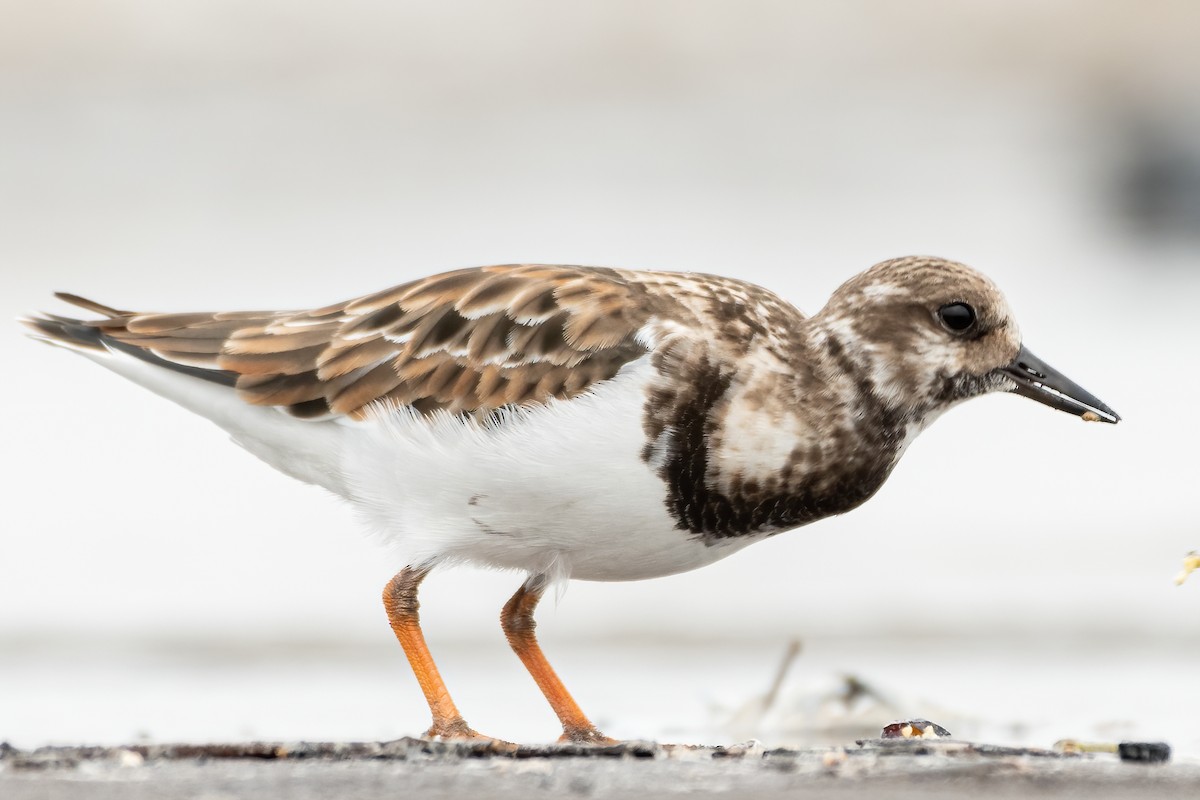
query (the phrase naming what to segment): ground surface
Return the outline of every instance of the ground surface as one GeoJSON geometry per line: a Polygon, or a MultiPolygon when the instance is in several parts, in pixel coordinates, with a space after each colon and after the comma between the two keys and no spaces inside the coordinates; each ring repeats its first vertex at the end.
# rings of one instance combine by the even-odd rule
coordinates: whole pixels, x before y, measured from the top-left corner
{"type": "Polygon", "coordinates": [[[765,750],[754,744],[722,748],[629,743],[611,747],[525,746],[507,749],[403,739],[392,742],[347,744],[150,745],[110,748],[46,748],[25,752],[6,747],[0,753],[0,795],[9,800],[76,798],[95,800],[160,797],[230,800],[237,798],[395,798],[399,789],[407,796],[437,799],[476,796],[494,798],[581,797],[592,798],[675,795],[770,798],[787,796],[870,797],[1000,797],[1129,798],[1195,798],[1200,787],[1200,763],[1147,764],[1123,762],[1111,754],[1064,755],[1045,750],[986,746],[948,740],[865,741],[842,748],[765,750]]]}

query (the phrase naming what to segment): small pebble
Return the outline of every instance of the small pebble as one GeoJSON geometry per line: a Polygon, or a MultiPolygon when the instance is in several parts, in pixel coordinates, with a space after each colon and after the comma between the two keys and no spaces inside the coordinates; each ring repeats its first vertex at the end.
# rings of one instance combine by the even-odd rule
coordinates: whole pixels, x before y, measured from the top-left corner
{"type": "Polygon", "coordinates": [[[911,720],[894,722],[884,727],[881,733],[881,738],[886,739],[909,738],[941,738],[950,737],[951,733],[943,727],[926,719],[915,719],[911,720]]]}
{"type": "Polygon", "coordinates": [[[1170,757],[1171,749],[1167,743],[1159,742],[1120,742],[1117,749],[1119,758],[1123,761],[1150,763],[1160,763],[1168,761],[1170,757]]]}

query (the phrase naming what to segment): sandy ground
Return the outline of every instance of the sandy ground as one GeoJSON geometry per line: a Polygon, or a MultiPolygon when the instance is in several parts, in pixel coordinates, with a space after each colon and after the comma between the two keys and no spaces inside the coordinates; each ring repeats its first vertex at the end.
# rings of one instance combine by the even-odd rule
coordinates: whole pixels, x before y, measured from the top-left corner
{"type": "Polygon", "coordinates": [[[1193,798],[1200,783],[1200,763],[1126,763],[1109,754],[1065,755],[1045,750],[986,746],[948,740],[862,741],[843,748],[765,750],[753,743],[725,748],[630,743],[609,747],[546,746],[501,748],[445,744],[405,739],[386,743],[132,746],[125,748],[44,748],[34,751],[0,750],[0,796],[13,800],[87,797],[92,799],[160,797],[230,800],[237,798],[395,798],[397,792],[432,799],[477,796],[497,798],[658,796],[680,794],[715,797],[959,797],[969,792],[974,798],[1010,797],[1115,798],[1193,798]]]}
{"type": "MultiPolygon", "coordinates": [[[[1200,649],[1193,640],[1031,640],[999,636],[943,640],[903,638],[807,638],[792,668],[780,676],[787,644],[778,640],[723,642],[571,641],[554,636],[564,625],[548,614],[545,644],[556,669],[596,724],[615,739],[725,744],[756,739],[772,747],[822,747],[878,736],[883,725],[894,719],[924,717],[947,727],[958,740],[1046,748],[1059,739],[1167,741],[1181,759],[1200,759],[1200,736],[1190,710],[1200,649]],[[764,702],[778,681],[774,702],[764,702]]],[[[282,641],[144,644],[96,638],[38,645],[0,639],[0,740],[27,751],[46,745],[256,741],[389,741],[419,734],[428,723],[428,708],[400,650],[389,636],[352,647],[328,641],[289,645],[282,641]]],[[[499,634],[494,642],[474,643],[431,641],[444,677],[472,726],[509,741],[546,742],[557,736],[560,723],[499,634]]]]}

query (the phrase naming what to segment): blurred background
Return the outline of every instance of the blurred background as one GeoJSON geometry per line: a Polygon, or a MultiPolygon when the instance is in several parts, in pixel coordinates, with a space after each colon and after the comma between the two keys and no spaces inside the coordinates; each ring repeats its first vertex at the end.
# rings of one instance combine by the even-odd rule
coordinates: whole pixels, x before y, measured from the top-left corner
{"type": "MultiPolygon", "coordinates": [[[[927,716],[963,736],[1046,745],[1061,736],[1168,739],[1184,754],[1200,755],[1193,700],[1200,655],[1200,580],[1173,585],[1185,552],[1200,546],[1196,507],[1200,328],[1200,5],[1186,2],[1005,1],[657,2],[174,0],[0,0],[0,318],[56,308],[50,292],[68,290],[125,308],[167,311],[318,306],[461,265],[535,261],[714,272],[762,283],[811,313],[842,280],[881,259],[909,253],[939,254],[978,266],[1005,288],[1030,348],[1121,412],[1121,426],[1092,426],[1015,396],[987,397],[954,410],[923,435],[877,498],[850,515],[777,537],[698,572],[638,584],[576,584],[540,611],[542,642],[579,701],[611,736],[720,743],[753,736],[774,744],[864,736],[899,715],[927,716]],[[790,640],[805,645],[768,711],[761,704],[790,640]]],[[[257,463],[211,425],[80,358],[23,339],[14,324],[0,340],[3,361],[3,537],[0,549],[0,739],[17,744],[266,738],[369,739],[419,734],[428,713],[379,605],[380,588],[401,565],[360,532],[348,508],[257,463]]],[[[506,646],[495,620],[519,576],[464,569],[434,575],[423,590],[425,630],[451,689],[475,728],[510,739],[545,741],[558,735],[555,718],[506,646]]]]}

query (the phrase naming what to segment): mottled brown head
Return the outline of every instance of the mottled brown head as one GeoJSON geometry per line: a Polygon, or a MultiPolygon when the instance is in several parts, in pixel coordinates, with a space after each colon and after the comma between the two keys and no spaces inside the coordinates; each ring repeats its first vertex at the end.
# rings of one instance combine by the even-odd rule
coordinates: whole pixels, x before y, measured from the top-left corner
{"type": "Polygon", "coordinates": [[[921,426],[953,403],[991,391],[1012,391],[1089,421],[1118,422],[1120,417],[1103,402],[1026,350],[1004,296],[990,280],[965,265],[933,257],[908,257],[882,262],[842,285],[813,322],[815,338],[837,368],[852,377],[858,391],[873,398],[887,414],[921,426]]]}
{"type": "Polygon", "coordinates": [[[849,280],[835,292],[826,306],[812,321],[819,337],[842,369],[853,375],[859,386],[889,410],[920,422],[958,401],[992,390],[1012,390],[1012,385],[1001,370],[1012,364],[1021,348],[1021,336],[1003,294],[989,279],[962,264],[933,257],[908,257],[883,262],[849,280]]]}

